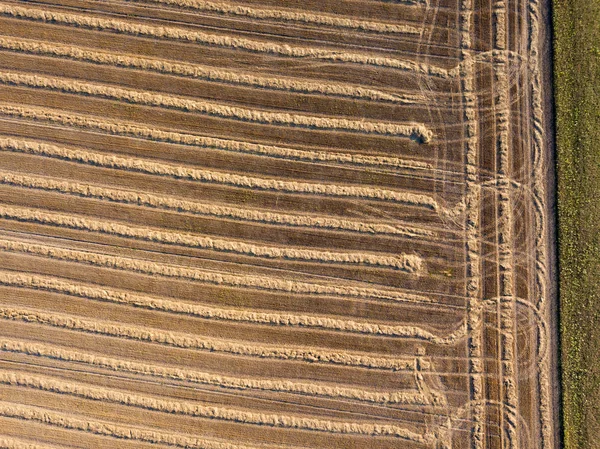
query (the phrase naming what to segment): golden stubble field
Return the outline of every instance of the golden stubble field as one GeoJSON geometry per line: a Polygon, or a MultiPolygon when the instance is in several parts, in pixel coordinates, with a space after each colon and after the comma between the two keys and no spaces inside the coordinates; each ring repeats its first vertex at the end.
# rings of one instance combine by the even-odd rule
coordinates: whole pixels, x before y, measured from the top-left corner
{"type": "Polygon", "coordinates": [[[208,1],[198,0],[0,1],[0,447],[13,449],[92,448],[298,449],[321,448],[551,449],[556,447],[555,347],[547,136],[545,71],[545,14],[538,0],[457,1],[312,0],[208,1]]]}

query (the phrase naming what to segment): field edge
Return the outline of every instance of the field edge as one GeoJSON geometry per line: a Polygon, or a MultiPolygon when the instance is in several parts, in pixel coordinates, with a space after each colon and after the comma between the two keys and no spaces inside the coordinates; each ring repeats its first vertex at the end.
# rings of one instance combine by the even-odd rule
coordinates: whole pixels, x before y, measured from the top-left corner
{"type": "Polygon", "coordinates": [[[600,116],[597,112],[600,105],[600,46],[600,31],[596,25],[600,20],[600,6],[586,0],[553,0],[554,50],[554,86],[556,118],[558,225],[561,365],[562,377],[562,421],[565,448],[599,448],[600,423],[595,417],[600,415],[600,370],[595,362],[600,358],[599,346],[600,342],[600,280],[596,275],[600,266],[597,256],[600,252],[600,208],[597,199],[600,195],[600,149],[597,142],[600,137],[600,116]]]}

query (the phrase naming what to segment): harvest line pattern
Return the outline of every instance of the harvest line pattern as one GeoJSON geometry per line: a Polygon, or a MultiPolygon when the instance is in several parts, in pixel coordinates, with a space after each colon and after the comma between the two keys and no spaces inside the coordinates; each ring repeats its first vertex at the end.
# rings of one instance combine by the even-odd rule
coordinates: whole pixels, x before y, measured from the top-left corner
{"type": "Polygon", "coordinates": [[[51,191],[55,191],[67,194],[107,200],[129,204],[135,204],[155,208],[163,208],[169,210],[222,218],[236,219],[280,225],[330,229],[371,234],[390,234],[414,238],[434,235],[432,231],[402,227],[393,224],[373,223],[340,219],[327,216],[316,216],[283,214],[250,209],[223,206],[223,205],[190,201],[175,197],[161,196],[148,193],[106,188],[97,185],[76,183],[44,177],[36,177],[0,171],[0,182],[15,186],[51,191]]]}
{"type": "Polygon", "coordinates": [[[400,94],[386,92],[364,86],[345,83],[315,82],[299,78],[259,76],[250,72],[233,71],[199,64],[188,64],[153,58],[143,58],[104,51],[100,52],[88,48],[55,44],[48,44],[34,40],[0,37],[0,48],[17,52],[57,57],[105,65],[150,71],[168,75],[173,75],[229,84],[284,91],[289,92],[308,93],[328,96],[343,97],[402,104],[416,104],[426,99],[418,94],[400,94]]]}
{"type": "MultiPolygon", "coordinates": [[[[98,320],[94,321],[84,320],[58,314],[45,313],[29,310],[5,309],[0,309],[0,318],[27,321],[88,332],[146,341],[184,348],[191,348],[203,350],[210,349],[202,338],[185,334],[169,333],[160,331],[152,332],[148,329],[131,326],[126,326],[115,323],[104,323],[98,320]]],[[[394,337],[416,339],[439,344],[451,344],[464,335],[463,327],[456,334],[448,337],[440,337],[423,329],[413,326],[397,326],[394,337]]]]}
{"type": "Polygon", "coordinates": [[[270,345],[253,344],[207,337],[197,340],[203,342],[194,350],[204,350],[219,353],[219,352],[247,357],[256,357],[262,359],[274,359],[306,362],[311,363],[333,364],[351,367],[400,371],[414,371],[417,367],[421,371],[427,371],[431,366],[424,360],[395,358],[383,356],[378,357],[364,353],[341,351],[336,352],[315,348],[297,346],[285,347],[270,345]]]}
{"type": "Polygon", "coordinates": [[[401,204],[435,210],[439,209],[438,203],[430,196],[422,194],[362,186],[313,183],[266,178],[262,178],[195,168],[179,165],[155,162],[153,160],[112,155],[80,149],[73,149],[47,144],[32,140],[0,138],[0,149],[53,158],[108,168],[141,172],[148,174],[209,183],[215,183],[244,188],[264,190],[275,190],[288,193],[320,195],[338,197],[349,197],[359,199],[381,200],[390,201],[401,204]]]}
{"type": "MultiPolygon", "coordinates": [[[[88,285],[68,282],[47,276],[15,274],[7,271],[0,271],[0,284],[11,286],[31,288],[66,294],[95,300],[106,301],[154,310],[158,310],[195,316],[206,319],[235,321],[269,325],[292,326],[346,332],[395,337],[402,337],[407,335],[406,326],[396,326],[372,322],[351,321],[322,316],[262,312],[221,308],[194,304],[157,298],[115,290],[104,286],[100,288],[88,285]]],[[[393,365],[393,369],[407,369],[413,365],[413,361],[401,361],[399,365],[393,365]]],[[[383,365],[392,367],[392,358],[383,365]]],[[[373,367],[375,363],[368,363],[367,367],[373,367]]],[[[364,356],[366,361],[370,357],[364,356]]],[[[337,357],[327,357],[333,359],[337,357]]]]}
{"type": "Polygon", "coordinates": [[[284,159],[306,161],[316,163],[336,163],[342,165],[348,165],[382,167],[393,169],[420,170],[433,170],[433,165],[429,163],[415,160],[409,160],[386,156],[371,156],[359,154],[300,150],[278,146],[256,144],[248,142],[221,139],[158,129],[145,126],[135,123],[116,120],[99,119],[94,117],[77,114],[71,114],[52,109],[32,107],[22,107],[4,103],[0,103],[0,113],[14,117],[30,119],[105,132],[109,134],[127,136],[153,141],[158,141],[181,145],[195,146],[201,148],[212,148],[225,151],[244,153],[284,159]]]}
{"type": "Polygon", "coordinates": [[[385,436],[429,444],[436,440],[432,434],[418,434],[400,426],[310,418],[288,415],[260,414],[237,409],[203,406],[191,401],[177,401],[160,399],[150,396],[133,394],[121,390],[93,387],[83,383],[67,382],[48,376],[26,375],[17,374],[1,370],[0,375],[0,384],[17,386],[63,394],[106,403],[113,403],[166,413],[185,415],[209,419],[238,422],[263,426],[332,433],[377,436],[385,436]]]}
{"type": "MultiPolygon", "coordinates": [[[[540,48],[544,22],[543,13],[544,9],[538,0],[532,0],[529,11],[530,28],[528,61],[532,75],[531,82],[531,94],[533,125],[532,145],[533,151],[533,199],[535,210],[535,280],[536,288],[534,302],[540,315],[548,320],[553,320],[555,313],[550,300],[553,288],[548,278],[548,267],[550,263],[550,241],[548,227],[548,214],[550,210],[547,197],[547,186],[544,180],[547,175],[545,152],[547,152],[548,143],[545,135],[547,127],[545,111],[543,105],[545,97],[542,82],[542,71],[540,57],[540,48]]],[[[538,339],[538,355],[541,359],[538,365],[537,373],[539,384],[539,404],[540,410],[539,417],[541,429],[542,447],[546,449],[554,447],[557,443],[554,423],[552,391],[550,353],[548,346],[543,350],[543,340],[550,342],[554,338],[549,331],[543,333],[543,337],[538,339]]]]}
{"type": "Polygon", "coordinates": [[[386,300],[402,302],[432,302],[428,297],[398,291],[348,285],[331,285],[290,280],[284,278],[247,275],[235,275],[223,272],[191,268],[184,266],[160,263],[140,259],[116,256],[88,251],[81,251],[62,248],[54,246],[0,239],[0,250],[40,256],[54,259],[87,264],[131,272],[189,280],[206,283],[261,290],[267,290],[292,294],[304,294],[386,300]]]}
{"type": "MultiPolygon", "coordinates": [[[[511,234],[514,226],[513,219],[513,208],[511,194],[508,183],[499,180],[497,184],[498,204],[498,238],[500,270],[500,289],[499,320],[501,333],[501,351],[503,383],[503,400],[507,406],[514,409],[518,408],[518,389],[515,381],[516,371],[515,357],[516,343],[514,331],[515,323],[514,277],[512,246],[514,239],[511,234]]],[[[496,63],[494,72],[496,81],[500,87],[496,100],[497,104],[496,118],[498,133],[497,147],[498,155],[498,175],[505,176],[509,173],[512,155],[512,146],[509,138],[511,129],[510,120],[510,91],[508,69],[508,60],[507,56],[502,56],[496,63]]],[[[507,42],[507,14],[506,5],[502,2],[494,2],[494,13],[497,23],[495,41],[495,46],[500,50],[506,49],[507,42]]],[[[519,448],[519,423],[506,411],[504,416],[506,437],[507,448],[519,448]]]]}
{"type": "MultiPolygon", "coordinates": [[[[5,401],[0,401],[0,416],[36,422],[51,426],[110,437],[120,440],[138,441],[156,444],[161,444],[189,449],[261,449],[257,446],[253,446],[237,444],[205,438],[190,437],[180,433],[160,432],[154,429],[119,425],[111,422],[76,418],[73,415],[39,407],[27,406],[5,401]]],[[[23,443],[18,443],[16,439],[1,438],[0,445],[3,449],[30,449],[47,448],[43,446],[23,443]]]]}
{"type": "MultiPolygon", "coordinates": [[[[215,386],[238,390],[265,390],[297,394],[348,399],[367,402],[401,404],[422,405],[431,404],[444,405],[444,397],[438,394],[432,397],[423,394],[417,391],[403,391],[383,392],[340,386],[332,386],[316,382],[306,383],[284,380],[278,380],[255,378],[239,378],[217,374],[186,369],[180,369],[162,365],[144,363],[120,358],[104,357],[88,352],[66,350],[56,346],[28,343],[7,339],[0,338],[0,351],[15,352],[69,362],[82,363],[112,370],[215,386]]],[[[44,320],[44,316],[36,316],[34,312],[21,310],[0,308],[0,314],[1,318],[20,319],[31,321],[38,317],[40,322],[44,320]]]]}
{"type": "Polygon", "coordinates": [[[90,219],[70,214],[49,213],[44,210],[0,205],[0,218],[32,222],[54,226],[116,235],[122,237],[131,238],[216,251],[232,252],[244,255],[265,258],[298,260],[324,263],[361,264],[392,268],[412,273],[418,273],[422,268],[422,260],[415,255],[388,256],[356,252],[350,253],[323,251],[309,249],[285,247],[272,247],[238,241],[214,238],[183,233],[179,233],[142,227],[123,225],[113,221],[90,219]]]}
{"type": "Polygon", "coordinates": [[[231,37],[226,35],[194,31],[185,28],[169,27],[158,27],[139,24],[134,22],[111,19],[106,19],[78,14],[68,14],[35,8],[25,8],[2,3],[0,7],[0,14],[16,18],[109,31],[134,36],[142,36],[201,44],[206,45],[293,58],[310,58],[332,62],[357,64],[369,66],[390,68],[410,72],[444,78],[452,76],[451,72],[443,68],[406,60],[368,54],[310,47],[284,45],[244,38],[231,37]]]}
{"type": "Polygon", "coordinates": [[[0,295],[0,449],[56,449],[60,446],[205,449],[393,448],[436,449],[554,449],[551,294],[544,111],[543,4],[537,0],[508,0],[443,2],[430,0],[321,0],[113,0],[102,2],[0,0],[0,295]]]}
{"type": "Polygon", "coordinates": [[[433,132],[421,124],[400,124],[315,116],[266,111],[238,106],[232,106],[214,101],[194,100],[146,91],[135,90],[87,82],[83,82],[72,79],[34,75],[2,71],[0,75],[0,83],[52,90],[75,94],[105,98],[131,103],[179,110],[234,120],[266,124],[291,126],[324,130],[334,130],[368,134],[376,134],[418,139],[426,143],[433,139],[433,132]]]}
{"type": "Polygon", "coordinates": [[[397,33],[420,34],[421,30],[413,26],[360,20],[354,18],[304,12],[291,10],[258,8],[239,5],[233,5],[228,3],[197,0],[145,0],[145,2],[172,6],[222,14],[228,14],[262,20],[266,19],[320,25],[364,31],[383,33],[397,33]]]}
{"type": "Polygon", "coordinates": [[[469,372],[469,400],[474,404],[471,416],[473,423],[470,429],[470,446],[474,449],[483,449],[485,436],[484,421],[485,408],[483,404],[484,398],[484,387],[482,359],[482,303],[481,242],[481,216],[482,190],[479,184],[478,168],[480,156],[480,145],[478,127],[478,115],[475,106],[477,100],[476,91],[475,62],[473,58],[473,46],[472,37],[474,2],[470,0],[462,0],[460,5],[461,19],[460,31],[462,68],[461,73],[461,81],[463,96],[466,140],[464,145],[465,159],[466,190],[465,203],[465,222],[466,234],[465,251],[467,270],[465,282],[465,293],[468,298],[467,313],[469,372]]]}

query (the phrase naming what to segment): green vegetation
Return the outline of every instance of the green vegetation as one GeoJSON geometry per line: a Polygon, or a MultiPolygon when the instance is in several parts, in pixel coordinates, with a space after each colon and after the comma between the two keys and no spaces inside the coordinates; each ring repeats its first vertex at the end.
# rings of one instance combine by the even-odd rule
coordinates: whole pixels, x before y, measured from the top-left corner
{"type": "Polygon", "coordinates": [[[555,58],[555,90],[557,111],[559,250],[562,364],[563,385],[564,445],[566,449],[585,448],[600,448],[600,0],[554,0],[555,58]]]}

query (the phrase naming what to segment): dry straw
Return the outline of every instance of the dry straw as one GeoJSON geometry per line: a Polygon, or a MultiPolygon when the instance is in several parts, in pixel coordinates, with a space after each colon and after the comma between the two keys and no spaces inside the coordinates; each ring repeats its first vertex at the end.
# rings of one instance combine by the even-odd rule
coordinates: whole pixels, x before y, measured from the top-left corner
{"type": "MultiPolygon", "coordinates": [[[[3,449],[62,449],[57,446],[45,444],[35,443],[17,438],[2,436],[0,439],[0,448],[3,449]]],[[[12,417],[12,414],[7,415],[12,417]]]]}
{"type": "Polygon", "coordinates": [[[151,228],[120,224],[114,221],[87,218],[83,215],[65,214],[49,212],[43,209],[38,209],[8,206],[0,206],[0,218],[31,222],[47,225],[107,234],[122,237],[201,249],[270,259],[291,260],[320,263],[359,264],[400,270],[410,273],[419,273],[422,269],[422,260],[418,256],[409,254],[396,256],[383,255],[360,252],[338,252],[301,248],[268,246],[240,241],[178,232],[174,232],[151,228]]]}
{"type": "MultiPolygon", "coordinates": [[[[0,284],[56,292],[96,300],[128,305],[147,309],[194,316],[205,319],[217,320],[276,326],[284,326],[363,334],[372,336],[403,337],[414,334],[410,327],[358,320],[348,320],[319,315],[243,310],[195,304],[115,290],[104,286],[100,287],[78,283],[69,282],[56,278],[34,274],[17,274],[0,270],[0,284]]],[[[397,369],[413,369],[414,359],[402,360],[390,357],[383,365],[397,369]]]]}
{"type": "Polygon", "coordinates": [[[393,169],[420,170],[430,170],[434,168],[432,164],[425,162],[413,160],[407,160],[389,156],[376,156],[354,153],[343,153],[332,151],[304,150],[273,145],[258,144],[250,142],[216,138],[159,129],[146,126],[141,124],[111,119],[98,118],[86,115],[75,114],[57,110],[32,106],[16,106],[12,104],[0,103],[0,113],[8,116],[49,122],[69,126],[100,131],[110,134],[181,145],[185,145],[274,158],[331,164],[350,165],[361,167],[366,166],[393,169]]]}
{"type": "Polygon", "coordinates": [[[419,434],[400,426],[389,424],[377,424],[363,421],[359,422],[310,418],[292,415],[250,412],[245,410],[214,406],[207,406],[189,401],[180,401],[160,399],[153,396],[141,395],[110,388],[94,387],[87,384],[63,381],[47,376],[17,374],[5,371],[0,371],[0,383],[73,396],[105,403],[114,403],[149,410],[172,414],[184,415],[210,419],[272,427],[339,434],[371,436],[393,437],[425,444],[432,444],[436,438],[430,434],[419,434]]]}
{"type": "MultiPolygon", "coordinates": [[[[504,180],[497,184],[497,226],[500,290],[500,350],[502,380],[502,399],[504,403],[503,414],[506,425],[502,430],[506,438],[505,445],[508,449],[519,447],[519,436],[518,421],[511,418],[509,409],[517,409],[519,401],[516,380],[515,358],[516,344],[514,329],[516,320],[514,290],[514,276],[512,248],[514,243],[512,233],[513,225],[512,210],[509,183],[504,180]]],[[[498,153],[498,176],[503,177],[510,176],[510,90],[508,75],[508,55],[504,51],[506,47],[507,8],[505,0],[498,0],[493,3],[493,12],[496,24],[495,28],[494,45],[500,53],[494,64],[495,81],[498,87],[496,101],[495,116],[497,127],[496,149],[498,153]]]]}
{"type": "Polygon", "coordinates": [[[266,275],[239,275],[213,270],[191,268],[186,266],[160,263],[141,259],[116,256],[88,251],[82,251],[47,245],[4,239],[0,239],[0,250],[33,255],[125,271],[129,273],[134,273],[150,275],[157,275],[169,278],[189,280],[209,284],[293,294],[301,294],[386,300],[392,301],[427,302],[432,301],[421,295],[407,293],[397,290],[391,290],[353,285],[316,283],[289,279],[266,275]]]}
{"type": "MultiPolygon", "coordinates": [[[[294,345],[274,345],[254,343],[245,343],[241,341],[206,337],[202,338],[198,337],[194,349],[264,359],[273,359],[306,362],[306,363],[329,364],[360,368],[377,369],[397,371],[411,371],[415,369],[415,358],[397,358],[377,355],[355,351],[336,351],[319,348],[294,345]]],[[[27,276],[16,275],[20,280],[14,281],[14,275],[2,274],[0,284],[7,285],[40,289],[45,288],[65,294],[69,294],[92,299],[99,299],[92,294],[87,295],[89,288],[74,285],[75,292],[56,289],[52,290],[48,286],[55,286],[56,282],[40,280],[35,277],[31,279],[27,276]]],[[[248,316],[253,314],[249,311],[248,316]]],[[[429,369],[427,367],[419,369],[429,369]]]]}
{"type": "Polygon", "coordinates": [[[485,418],[483,369],[482,356],[482,324],[481,283],[480,230],[481,188],[479,184],[479,146],[476,85],[476,81],[471,37],[474,8],[473,0],[462,0],[460,4],[460,24],[461,62],[459,69],[463,98],[466,140],[465,144],[466,162],[465,171],[466,179],[465,212],[467,276],[465,289],[468,300],[466,321],[469,346],[469,370],[471,387],[469,397],[473,405],[472,422],[472,444],[474,449],[483,449],[485,434],[485,418]]]}
{"type": "Polygon", "coordinates": [[[171,75],[256,88],[338,97],[403,104],[413,104],[426,101],[423,95],[411,93],[397,93],[387,92],[360,85],[322,80],[314,81],[307,79],[281,76],[273,77],[256,74],[252,72],[180,62],[96,50],[88,48],[12,37],[0,37],[0,48],[18,52],[70,59],[117,67],[121,67],[154,72],[167,75],[171,75]]]}
{"type": "MultiPolygon", "coordinates": [[[[231,443],[207,438],[187,436],[179,433],[167,432],[137,426],[133,427],[106,421],[100,421],[89,418],[82,419],[68,413],[58,412],[54,410],[33,406],[0,401],[0,416],[8,417],[31,422],[35,422],[58,428],[78,431],[123,440],[165,445],[188,449],[261,449],[257,446],[251,446],[244,444],[231,443]]],[[[48,446],[26,445],[21,446],[13,439],[0,438],[0,448],[5,449],[44,449],[48,446]]]]}
{"type": "Polygon", "coordinates": [[[177,197],[156,195],[144,192],[108,188],[98,185],[77,183],[53,178],[25,175],[0,171],[0,183],[26,188],[58,192],[66,194],[155,208],[204,216],[248,221],[268,224],[356,232],[370,234],[388,234],[414,238],[432,235],[433,232],[416,228],[398,227],[392,224],[351,220],[327,216],[320,216],[282,213],[224,205],[219,203],[206,203],[188,200],[177,197]]]}
{"type": "MultiPolygon", "coordinates": [[[[163,365],[152,364],[119,358],[106,357],[87,352],[68,350],[52,345],[25,342],[8,339],[0,339],[0,350],[30,355],[68,362],[81,363],[115,371],[183,381],[199,384],[215,386],[222,388],[240,390],[259,390],[283,393],[288,393],[330,398],[352,400],[376,403],[408,404],[413,405],[434,405],[434,399],[440,399],[440,396],[431,396],[421,393],[417,390],[409,391],[385,391],[381,392],[363,388],[359,388],[315,382],[308,383],[281,379],[270,379],[251,377],[236,377],[201,371],[177,368],[163,365]]],[[[25,312],[35,318],[35,312],[4,309],[0,308],[0,312],[4,318],[8,313],[12,319],[23,319],[25,312]]],[[[438,400],[435,405],[445,405],[438,400]]],[[[34,321],[28,317],[26,321],[34,321]]]]}
{"type": "MultiPolygon", "coordinates": [[[[141,327],[124,325],[119,323],[99,320],[91,320],[81,319],[73,316],[53,313],[48,313],[32,310],[7,308],[3,306],[0,310],[0,317],[6,319],[19,320],[93,333],[161,344],[175,347],[202,350],[213,350],[222,346],[222,352],[233,352],[233,349],[227,351],[225,347],[232,347],[236,345],[241,348],[242,344],[226,340],[216,339],[175,332],[168,332],[141,327]]],[[[410,338],[442,345],[451,344],[465,335],[464,327],[447,337],[440,337],[416,326],[397,326],[399,331],[394,337],[410,338]]],[[[240,353],[240,355],[260,355],[259,348],[271,348],[271,352],[277,353],[279,348],[266,345],[245,345],[254,349],[247,349],[247,354],[240,353]]]]}
{"type": "Polygon", "coordinates": [[[304,128],[321,130],[353,132],[358,133],[384,135],[417,139],[425,143],[430,142],[434,133],[420,123],[401,124],[319,116],[282,112],[275,112],[258,109],[226,105],[228,104],[207,100],[195,100],[152,92],[144,90],[136,90],[110,86],[102,84],[78,81],[73,79],[24,74],[15,72],[0,71],[0,83],[19,85],[111,99],[130,103],[164,108],[175,109],[227,119],[263,124],[304,128]]]}
{"type": "Polygon", "coordinates": [[[134,157],[120,156],[81,149],[74,149],[42,143],[34,140],[24,139],[0,138],[0,149],[66,160],[101,167],[138,172],[155,175],[208,183],[213,183],[251,189],[268,190],[289,193],[330,196],[335,197],[350,197],[358,199],[383,200],[410,206],[420,207],[436,211],[440,205],[430,196],[422,194],[356,185],[341,185],[311,182],[292,181],[275,178],[264,178],[196,168],[190,166],[159,162],[153,160],[134,157]]]}
{"type": "Polygon", "coordinates": [[[221,2],[197,0],[142,0],[148,3],[160,4],[214,13],[240,16],[252,19],[281,21],[323,26],[381,33],[421,34],[421,29],[410,25],[404,25],[364,20],[352,17],[325,14],[320,12],[317,14],[305,11],[285,9],[260,8],[221,2]]]}
{"type": "MultiPolygon", "coordinates": [[[[548,245],[548,237],[546,229],[546,189],[547,171],[543,164],[546,154],[545,119],[543,101],[542,73],[540,69],[540,51],[543,46],[540,40],[540,23],[543,16],[539,0],[532,0],[528,9],[530,25],[530,41],[528,59],[531,74],[531,95],[533,118],[532,146],[534,153],[533,199],[535,214],[535,234],[536,252],[535,256],[536,300],[536,305],[541,316],[547,316],[550,312],[549,305],[547,300],[549,292],[547,283],[548,245]]],[[[548,351],[541,351],[544,345],[542,340],[549,341],[551,337],[547,331],[544,336],[538,338],[538,354],[541,359],[538,367],[540,420],[542,438],[541,443],[543,448],[551,448],[555,446],[554,441],[555,432],[552,424],[553,408],[551,397],[552,391],[550,377],[551,368],[548,351]]]]}
{"type": "Polygon", "coordinates": [[[193,30],[185,28],[166,26],[151,26],[129,21],[110,19],[79,14],[67,14],[43,9],[2,4],[0,8],[0,13],[8,16],[57,24],[74,26],[104,31],[109,31],[136,36],[140,36],[195,43],[203,45],[219,47],[232,50],[240,50],[277,56],[302,59],[309,58],[338,63],[342,62],[363,65],[396,69],[407,72],[444,78],[451,76],[447,69],[407,60],[378,56],[366,53],[350,52],[337,49],[325,49],[317,47],[301,46],[274,43],[269,41],[264,41],[193,30]]]}

